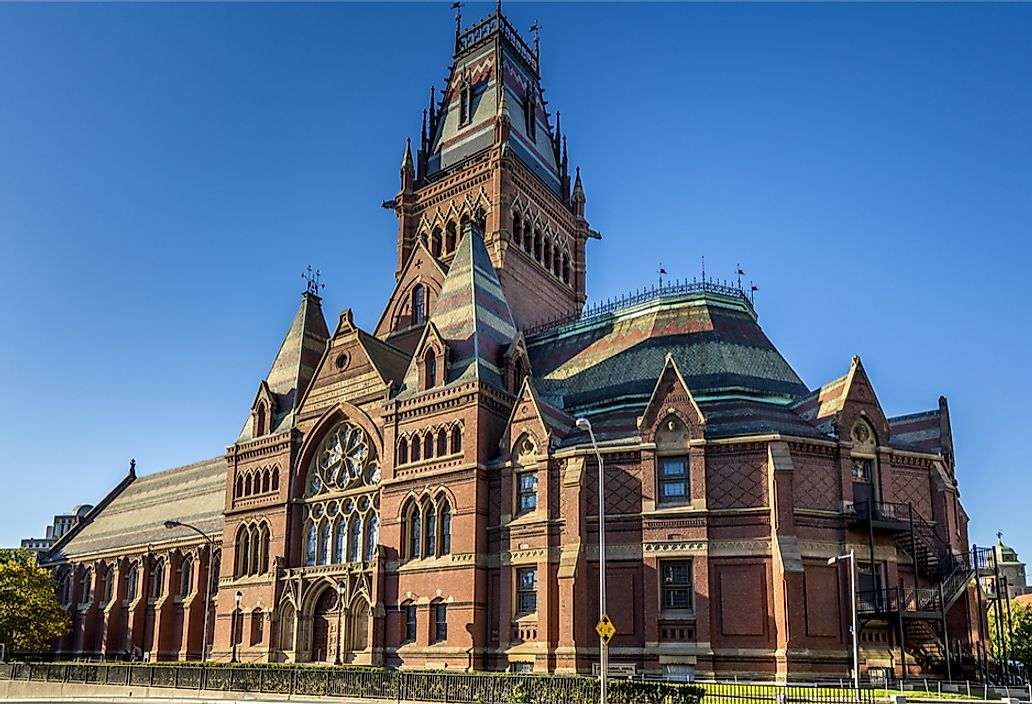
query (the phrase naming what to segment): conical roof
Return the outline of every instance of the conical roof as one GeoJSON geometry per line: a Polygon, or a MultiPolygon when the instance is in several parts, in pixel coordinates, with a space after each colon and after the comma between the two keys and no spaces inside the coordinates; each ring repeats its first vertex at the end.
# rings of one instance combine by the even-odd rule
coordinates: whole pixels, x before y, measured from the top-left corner
{"type": "MultiPolygon", "coordinates": [[[[321,299],[313,293],[305,292],[298,310],[265,380],[276,405],[276,413],[272,420],[271,432],[276,432],[282,428],[290,427],[293,422],[293,413],[312,378],[325,348],[329,333],[321,308],[321,299]]],[[[251,423],[246,421],[237,442],[251,439],[251,423]]]]}
{"type": "MultiPolygon", "coordinates": [[[[446,384],[470,382],[476,379],[504,389],[503,373],[500,365],[505,349],[518,334],[517,329],[479,227],[471,223],[462,234],[456,253],[430,316],[430,325],[447,345],[449,351],[444,380],[446,384]]],[[[410,394],[418,391],[418,373],[414,359],[406,375],[404,392],[410,394]]]]}

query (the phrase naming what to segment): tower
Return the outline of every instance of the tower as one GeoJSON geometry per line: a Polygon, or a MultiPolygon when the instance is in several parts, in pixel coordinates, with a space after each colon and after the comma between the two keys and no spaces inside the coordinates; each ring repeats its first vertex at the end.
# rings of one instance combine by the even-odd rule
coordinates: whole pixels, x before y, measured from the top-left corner
{"type": "Polygon", "coordinates": [[[400,172],[401,189],[394,203],[398,224],[397,289],[375,333],[402,348],[410,348],[418,338],[426,317],[416,306],[432,310],[445,271],[455,255],[466,222],[474,222],[484,231],[484,240],[519,330],[545,321],[579,313],[585,300],[585,243],[592,234],[584,217],[583,187],[572,193],[565,139],[556,112],[554,128],[541,87],[537,39],[532,48],[499,10],[464,31],[457,17],[453,65],[440,100],[432,87],[415,158],[407,144],[400,172]],[[436,277],[427,270],[439,268],[436,277]]]}

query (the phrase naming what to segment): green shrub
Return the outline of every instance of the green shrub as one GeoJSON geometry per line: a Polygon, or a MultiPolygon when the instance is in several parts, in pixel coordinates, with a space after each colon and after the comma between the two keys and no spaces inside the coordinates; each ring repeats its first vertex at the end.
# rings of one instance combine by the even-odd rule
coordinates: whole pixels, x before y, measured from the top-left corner
{"type": "Polygon", "coordinates": [[[704,689],[695,685],[674,683],[656,682],[644,682],[625,680],[616,680],[609,683],[609,701],[613,704],[699,704],[705,693],[704,689]]]}

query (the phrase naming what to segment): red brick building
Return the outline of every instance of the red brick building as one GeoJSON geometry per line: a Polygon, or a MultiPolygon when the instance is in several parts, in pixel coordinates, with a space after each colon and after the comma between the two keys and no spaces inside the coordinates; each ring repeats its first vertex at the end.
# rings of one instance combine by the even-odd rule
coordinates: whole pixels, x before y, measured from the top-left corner
{"type": "Polygon", "coordinates": [[[316,292],[306,292],[268,375],[257,386],[246,424],[222,457],[141,478],[132,470],[49,555],[75,628],[57,647],[63,653],[113,657],[131,650],[156,659],[197,659],[206,643],[212,658],[249,661],[374,663],[388,666],[590,672],[597,659],[598,489],[594,449],[574,419],[590,419],[605,460],[609,613],[619,629],[609,652],[614,671],[793,678],[844,674],[849,660],[849,571],[827,560],[853,548],[859,557],[863,669],[932,674],[964,665],[981,629],[945,399],[927,413],[888,419],[858,357],[843,377],[811,391],[762,332],[748,294],[707,280],[669,287],[585,311],[587,241],[598,237],[585,218],[585,191],[578,171],[571,176],[558,114],[549,115],[541,92],[538,55],[499,12],[456,35],[453,70],[440,101],[432,92],[417,150],[406,146],[400,172],[396,286],[374,331],[360,330],[347,309],[328,327],[316,292]]]}

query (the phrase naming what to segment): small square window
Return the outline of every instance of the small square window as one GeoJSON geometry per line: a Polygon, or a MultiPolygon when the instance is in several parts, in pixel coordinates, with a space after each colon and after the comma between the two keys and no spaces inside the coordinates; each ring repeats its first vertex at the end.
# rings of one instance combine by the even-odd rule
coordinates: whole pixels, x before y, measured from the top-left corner
{"type": "Polygon", "coordinates": [[[517,577],[517,613],[522,615],[536,612],[537,608],[537,572],[535,568],[521,568],[516,571],[517,577]]]}
{"type": "Polygon", "coordinates": [[[689,464],[687,456],[678,456],[674,457],[663,457],[659,459],[659,502],[682,502],[690,500],[689,473],[689,464]]]}
{"type": "Polygon", "coordinates": [[[665,610],[692,610],[693,595],[692,578],[692,564],[690,560],[677,560],[660,562],[661,584],[661,608],[665,610]]]}
{"type": "Polygon", "coordinates": [[[518,475],[518,492],[517,513],[523,513],[535,510],[537,507],[537,476],[535,472],[526,472],[518,475]]]}

